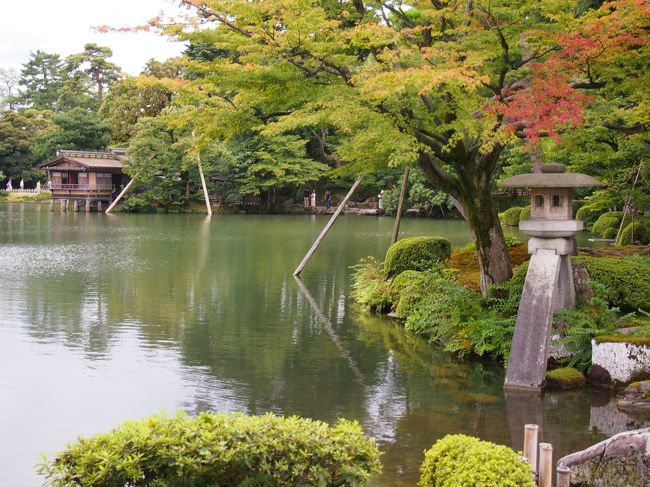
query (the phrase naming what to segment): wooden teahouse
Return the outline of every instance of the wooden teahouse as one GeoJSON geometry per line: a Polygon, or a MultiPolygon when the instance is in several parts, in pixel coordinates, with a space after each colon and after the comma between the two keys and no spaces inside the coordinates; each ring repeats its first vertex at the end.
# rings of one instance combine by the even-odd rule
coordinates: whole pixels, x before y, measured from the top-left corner
{"type": "Polygon", "coordinates": [[[56,159],[40,166],[49,173],[47,187],[52,193],[52,202],[50,206],[51,211],[56,200],[60,201],[62,211],[66,211],[69,201],[73,201],[73,209],[77,212],[82,204],[88,212],[93,207],[102,212],[104,204],[108,205],[123,186],[128,183],[129,177],[123,173],[124,149],[110,149],[106,152],[98,152],[63,150],[58,151],[56,159]]]}

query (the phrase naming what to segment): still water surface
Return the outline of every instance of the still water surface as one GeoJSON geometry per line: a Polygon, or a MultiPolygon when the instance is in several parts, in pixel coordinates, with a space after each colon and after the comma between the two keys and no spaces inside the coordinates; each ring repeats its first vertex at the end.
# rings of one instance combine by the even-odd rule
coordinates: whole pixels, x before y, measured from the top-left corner
{"type": "MultiPolygon", "coordinates": [[[[361,313],[350,299],[350,267],[368,254],[381,258],[389,244],[392,219],[369,217],[341,217],[297,283],[291,274],[327,219],[319,216],[254,216],[120,215],[49,212],[45,205],[3,204],[0,213],[0,486],[37,486],[42,482],[33,469],[41,452],[50,455],[77,437],[107,430],[125,420],[181,408],[192,414],[203,410],[295,414],[333,422],[342,417],[359,420],[367,433],[379,439],[385,472],[373,482],[378,486],[414,486],[423,450],[446,433],[466,433],[520,448],[524,422],[540,423],[544,440],[552,442],[560,456],[634,424],[613,409],[608,398],[594,392],[552,393],[542,397],[503,397],[503,370],[496,364],[457,361],[407,334],[389,320],[361,313]]],[[[404,220],[402,236],[443,234],[459,247],[469,242],[469,231],[461,221],[404,220]]]]}

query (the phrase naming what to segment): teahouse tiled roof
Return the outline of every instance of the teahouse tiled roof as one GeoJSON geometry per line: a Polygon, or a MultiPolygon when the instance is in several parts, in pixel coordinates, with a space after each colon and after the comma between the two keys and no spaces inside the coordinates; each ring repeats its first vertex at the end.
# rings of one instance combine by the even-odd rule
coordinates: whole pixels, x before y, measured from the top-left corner
{"type": "Polygon", "coordinates": [[[124,150],[120,149],[113,149],[106,152],[77,151],[71,150],[60,150],[55,160],[42,164],[41,167],[46,168],[64,162],[70,162],[78,164],[89,169],[122,169],[123,165],[121,161],[124,157],[124,150]]]}

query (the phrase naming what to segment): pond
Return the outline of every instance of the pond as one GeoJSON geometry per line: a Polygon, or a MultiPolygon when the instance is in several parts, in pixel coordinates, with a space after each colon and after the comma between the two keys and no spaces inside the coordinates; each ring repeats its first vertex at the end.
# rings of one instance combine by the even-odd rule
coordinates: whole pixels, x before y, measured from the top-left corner
{"type": "MultiPolygon", "coordinates": [[[[181,408],[192,414],[204,410],[300,415],[332,422],[341,417],[358,420],[368,434],[378,438],[383,454],[384,471],[372,484],[379,486],[415,486],[423,450],[446,433],[464,433],[520,448],[525,422],[540,423],[543,439],[554,444],[557,456],[581,448],[634,424],[616,412],[608,397],[595,392],[549,393],[542,397],[503,396],[503,371],[499,364],[456,360],[406,333],[392,321],[360,312],[350,298],[350,266],[366,255],[382,257],[389,243],[392,218],[342,216],[304,272],[299,282],[291,274],[327,219],[311,215],[290,216],[214,215],[211,220],[201,215],[114,215],[49,212],[46,205],[4,204],[0,206],[0,266],[3,275],[0,298],[0,485],[41,485],[34,468],[41,453],[50,455],[78,437],[108,430],[125,420],[181,408]]],[[[470,234],[462,221],[404,220],[402,235],[446,235],[455,247],[467,244],[470,234]]]]}

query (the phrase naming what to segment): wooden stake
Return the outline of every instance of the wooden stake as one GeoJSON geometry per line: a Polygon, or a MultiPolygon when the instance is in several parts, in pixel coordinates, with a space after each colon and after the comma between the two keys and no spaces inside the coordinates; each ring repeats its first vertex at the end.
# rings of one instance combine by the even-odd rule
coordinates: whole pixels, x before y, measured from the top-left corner
{"type": "Polygon", "coordinates": [[[408,166],[405,169],[403,179],[399,200],[398,206],[393,228],[391,239],[391,244],[394,244],[398,239],[399,231],[402,215],[404,202],[408,186],[408,181],[410,169],[408,166]]]}
{"type": "Polygon", "coordinates": [[[552,483],[553,463],[552,465],[553,448],[551,444],[547,443],[539,443],[539,487],[552,487],[552,483]]]}
{"type": "Polygon", "coordinates": [[[556,487],[570,487],[570,468],[565,466],[558,466],[557,468],[556,487]]]}
{"type": "Polygon", "coordinates": [[[293,273],[294,276],[298,276],[302,271],[317,248],[336,220],[350,198],[362,180],[362,177],[358,177],[350,190],[340,204],[335,212],[332,216],[303,259],[293,273]]]}
{"type": "MultiPolygon", "coordinates": [[[[209,197],[205,180],[204,175],[202,168],[200,155],[200,151],[197,150],[197,163],[199,171],[205,202],[208,216],[212,216],[212,211],[209,199],[209,197]]],[[[192,130],[192,137],[195,141],[195,134],[192,130]]]]}
{"type": "MultiPolygon", "coordinates": [[[[105,214],[109,214],[112,210],[117,204],[128,190],[135,180],[136,176],[134,176],[119,194],[115,200],[111,203],[105,212],[105,214]]],[[[98,207],[98,211],[100,211],[99,206],[98,207]]]]}
{"type": "Polygon", "coordinates": [[[538,438],[538,425],[534,424],[525,424],[524,443],[524,448],[523,455],[531,466],[534,473],[537,474],[537,460],[538,438]]]}

